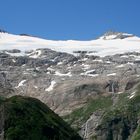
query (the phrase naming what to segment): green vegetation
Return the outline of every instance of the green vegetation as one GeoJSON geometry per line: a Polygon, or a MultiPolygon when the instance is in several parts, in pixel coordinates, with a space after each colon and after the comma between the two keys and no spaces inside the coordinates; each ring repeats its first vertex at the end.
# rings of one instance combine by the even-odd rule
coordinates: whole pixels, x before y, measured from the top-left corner
{"type": "Polygon", "coordinates": [[[140,126],[138,126],[138,127],[134,133],[131,139],[132,140],[140,140],[140,126]]]}
{"type": "Polygon", "coordinates": [[[5,134],[4,136],[6,140],[81,140],[81,137],[73,130],[57,115],[52,111],[44,104],[42,103],[38,100],[33,98],[17,96],[15,96],[8,99],[3,102],[4,106],[5,123],[4,130],[5,134]]]}
{"type": "Polygon", "coordinates": [[[104,97],[101,95],[96,96],[95,99],[90,99],[84,106],[79,109],[74,110],[70,115],[64,116],[64,119],[73,127],[77,129],[80,129],[81,127],[89,118],[95,111],[101,111],[101,121],[95,131],[96,131],[96,135],[91,136],[91,139],[96,140],[100,139],[109,140],[115,140],[120,139],[125,140],[129,139],[134,140],[140,140],[140,119],[139,121],[140,115],[140,86],[138,86],[137,91],[134,97],[130,99],[130,93],[125,93],[119,94],[112,96],[104,97]],[[114,102],[115,104],[112,103],[114,102]]]}
{"type": "Polygon", "coordinates": [[[0,96],[0,106],[2,104],[5,99],[4,97],[0,96]]]}
{"type": "MultiPolygon", "coordinates": [[[[63,118],[71,125],[78,130],[89,118],[95,111],[101,111],[101,119],[102,119],[100,123],[96,129],[96,135],[90,137],[94,140],[97,140],[102,137],[106,140],[112,140],[121,139],[125,140],[129,139],[134,140],[140,140],[140,124],[139,120],[140,116],[140,86],[137,90],[134,97],[130,99],[131,98],[127,97],[131,95],[129,93],[125,93],[118,95],[110,96],[110,95],[106,97],[101,95],[97,95],[94,99],[89,99],[86,104],[82,107],[73,111],[72,113],[63,118]],[[112,103],[115,101],[115,104],[112,103]]],[[[14,97],[7,99],[0,98],[0,105],[4,105],[5,113],[5,125],[4,129],[5,135],[5,139],[10,140],[68,140],[79,140],[81,139],[77,133],[73,130],[57,115],[42,103],[36,99],[18,96],[14,96],[14,97]]]]}
{"type": "Polygon", "coordinates": [[[140,91],[138,87],[138,90],[135,96],[131,99],[127,98],[128,94],[126,93],[119,95],[119,100],[116,105],[106,112],[104,115],[101,123],[96,130],[97,132],[97,136],[94,137],[94,140],[98,139],[98,131],[100,132],[100,136],[102,132],[103,133],[105,137],[103,138],[108,140],[108,139],[112,140],[121,137],[121,139],[126,140],[129,138],[132,140],[139,140],[140,138],[140,128],[138,122],[140,115],[140,91]]]}
{"type": "Polygon", "coordinates": [[[90,116],[92,113],[96,111],[101,109],[104,110],[112,105],[112,101],[110,96],[106,97],[97,97],[97,99],[92,99],[88,101],[86,105],[79,109],[77,109],[71,113],[71,114],[64,117],[64,118],[69,124],[73,124],[78,122],[76,121],[84,123],[90,116]]]}

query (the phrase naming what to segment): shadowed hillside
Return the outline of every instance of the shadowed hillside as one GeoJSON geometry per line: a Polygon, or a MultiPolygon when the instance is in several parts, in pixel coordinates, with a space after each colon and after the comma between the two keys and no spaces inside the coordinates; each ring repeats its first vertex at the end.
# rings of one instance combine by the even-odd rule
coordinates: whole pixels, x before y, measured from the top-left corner
{"type": "MultiPolygon", "coordinates": [[[[1,100],[0,111],[1,109],[0,118],[0,123],[1,128],[0,130],[5,140],[81,140],[80,136],[74,131],[57,115],[52,111],[44,104],[42,103],[38,100],[33,98],[19,96],[15,96],[5,100],[1,100]]],[[[1,135],[1,139],[3,139],[2,137],[1,135]]]]}

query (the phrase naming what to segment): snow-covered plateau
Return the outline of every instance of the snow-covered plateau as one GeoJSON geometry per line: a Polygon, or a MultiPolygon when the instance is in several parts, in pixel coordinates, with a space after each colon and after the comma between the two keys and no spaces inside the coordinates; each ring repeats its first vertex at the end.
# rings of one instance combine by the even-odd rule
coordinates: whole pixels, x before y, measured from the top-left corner
{"type": "MultiPolygon", "coordinates": [[[[1,32],[0,35],[0,50],[6,50],[17,49],[21,50],[21,53],[16,55],[24,55],[25,51],[28,51],[37,49],[42,48],[46,48],[61,52],[64,52],[76,55],[78,51],[85,51],[89,54],[87,55],[97,55],[102,57],[104,56],[117,54],[134,51],[139,53],[140,49],[140,38],[136,36],[130,34],[122,33],[111,32],[107,33],[95,40],[85,41],[70,40],[62,41],[61,40],[57,41],[51,40],[47,40],[35,37],[23,35],[15,35],[3,32],[1,32]]],[[[39,55],[34,54],[33,56],[30,56],[35,58],[39,56],[39,55]]]]}

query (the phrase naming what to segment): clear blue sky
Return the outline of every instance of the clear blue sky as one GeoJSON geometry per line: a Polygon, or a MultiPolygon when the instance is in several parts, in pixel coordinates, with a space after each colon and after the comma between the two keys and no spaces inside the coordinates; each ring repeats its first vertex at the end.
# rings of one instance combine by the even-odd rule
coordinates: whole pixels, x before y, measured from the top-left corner
{"type": "Polygon", "coordinates": [[[140,0],[0,0],[0,27],[8,31],[9,32],[17,34],[24,33],[30,34],[49,39],[63,40],[67,39],[88,40],[93,39],[107,31],[112,30],[126,32],[135,34],[140,36],[140,0]]]}

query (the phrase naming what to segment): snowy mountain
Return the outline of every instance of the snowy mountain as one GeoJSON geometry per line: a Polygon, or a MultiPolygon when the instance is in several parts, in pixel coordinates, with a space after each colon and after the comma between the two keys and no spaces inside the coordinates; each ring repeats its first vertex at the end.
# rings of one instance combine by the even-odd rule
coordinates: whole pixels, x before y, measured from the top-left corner
{"type": "Polygon", "coordinates": [[[77,54],[77,52],[83,51],[88,53],[88,55],[95,55],[102,56],[118,54],[128,52],[134,52],[132,51],[139,52],[140,50],[140,38],[131,34],[124,33],[110,32],[105,33],[104,35],[99,38],[95,40],[87,41],[75,41],[77,40],[58,41],[48,40],[42,39],[35,37],[23,35],[15,35],[4,32],[0,32],[0,49],[2,50],[6,50],[17,49],[21,50],[21,53],[18,55],[24,55],[25,53],[25,51],[34,50],[40,48],[48,48],[56,51],[69,53],[72,54],[77,54]]]}
{"type": "Polygon", "coordinates": [[[114,140],[116,138],[126,136],[126,138],[138,133],[136,133],[137,128],[139,128],[140,124],[139,118],[140,118],[139,100],[140,92],[139,88],[140,82],[140,38],[131,34],[116,32],[107,32],[96,40],[86,41],[77,41],[73,40],[61,41],[46,40],[24,34],[20,35],[16,35],[10,34],[4,31],[0,31],[0,97],[10,97],[15,95],[19,95],[33,97],[38,99],[49,106],[56,113],[63,117],[74,128],[79,131],[79,133],[84,139],[89,140],[94,137],[98,140],[103,139],[105,140],[110,139],[114,140]],[[135,107],[137,114],[133,113],[131,107],[135,107]],[[130,102],[136,99],[137,102],[132,104],[130,102]],[[114,109],[119,109],[119,112],[114,109]],[[115,116],[116,112],[119,113],[115,116]],[[119,130],[120,127],[122,131],[119,130]]]}

